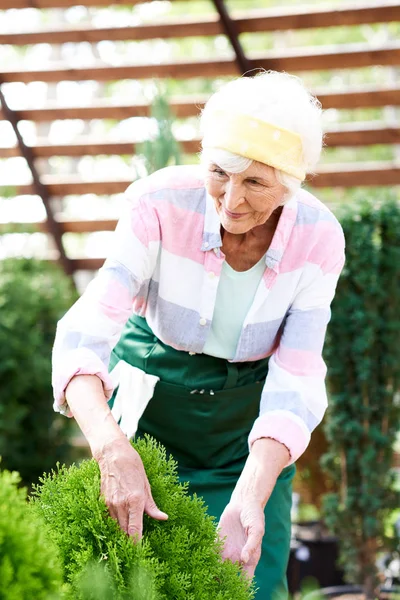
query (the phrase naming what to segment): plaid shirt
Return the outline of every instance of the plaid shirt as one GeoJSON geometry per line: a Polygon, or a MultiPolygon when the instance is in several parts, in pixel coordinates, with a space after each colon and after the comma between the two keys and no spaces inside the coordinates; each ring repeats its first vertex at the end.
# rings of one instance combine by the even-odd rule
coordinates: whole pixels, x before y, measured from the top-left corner
{"type": "MultiPolygon", "coordinates": [[[[65,412],[65,389],[72,377],[78,374],[96,374],[102,379],[107,399],[113,392],[108,370],[110,354],[132,312],[144,317],[156,336],[165,343],[184,352],[202,353],[211,324],[220,274],[225,257],[221,249],[220,222],[211,197],[207,194],[200,166],[168,167],[128,187],[126,212],[120,218],[106,262],[84,293],[58,324],[53,354],[53,381],[56,411],[65,412]]],[[[249,437],[249,444],[260,437],[272,437],[287,446],[293,463],[306,449],[312,431],[322,419],[327,403],[325,384],[326,367],[321,355],[327,325],[330,318],[330,306],[344,261],[344,237],[340,224],[330,211],[310,193],[301,190],[284,207],[265,260],[265,270],[251,307],[245,319],[233,362],[255,360],[270,356],[268,374],[262,393],[260,411],[249,437]]]]}

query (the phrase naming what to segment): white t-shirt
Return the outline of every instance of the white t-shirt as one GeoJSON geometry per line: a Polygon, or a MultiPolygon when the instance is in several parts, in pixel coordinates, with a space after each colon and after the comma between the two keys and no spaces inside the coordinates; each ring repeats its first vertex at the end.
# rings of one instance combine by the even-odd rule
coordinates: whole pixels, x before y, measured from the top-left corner
{"type": "Polygon", "coordinates": [[[225,261],[222,268],[211,326],[204,348],[202,353],[226,359],[233,359],[236,353],[237,346],[246,316],[253,302],[258,287],[261,281],[265,268],[265,254],[257,264],[247,271],[240,272],[236,271],[225,261]]]}

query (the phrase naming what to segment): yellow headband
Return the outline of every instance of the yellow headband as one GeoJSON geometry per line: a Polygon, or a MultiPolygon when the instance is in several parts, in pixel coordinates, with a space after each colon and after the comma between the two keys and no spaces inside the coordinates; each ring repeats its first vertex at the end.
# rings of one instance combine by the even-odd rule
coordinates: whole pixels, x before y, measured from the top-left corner
{"type": "Polygon", "coordinates": [[[278,169],[303,181],[306,175],[305,171],[302,165],[302,144],[300,136],[296,133],[249,116],[233,113],[225,112],[221,110],[208,115],[207,124],[207,130],[202,143],[203,148],[219,148],[250,159],[260,162],[278,169]]]}

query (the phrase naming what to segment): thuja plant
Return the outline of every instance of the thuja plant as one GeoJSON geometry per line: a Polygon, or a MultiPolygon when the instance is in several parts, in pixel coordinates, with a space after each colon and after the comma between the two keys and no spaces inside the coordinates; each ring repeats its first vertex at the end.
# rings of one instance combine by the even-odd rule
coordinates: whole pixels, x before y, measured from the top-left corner
{"type": "Polygon", "coordinates": [[[18,487],[20,480],[19,476],[16,472],[2,471],[0,475],[0,600],[52,600],[59,597],[62,586],[62,575],[61,566],[58,561],[56,546],[49,537],[43,522],[39,516],[33,514],[26,501],[26,489],[18,487]]]}
{"type": "Polygon", "coordinates": [[[391,510],[400,506],[400,494],[394,487],[393,457],[395,437],[400,428],[400,345],[398,337],[400,326],[400,207],[392,193],[382,191],[378,207],[375,197],[369,201],[355,202],[340,216],[346,239],[346,264],[339,282],[334,302],[325,355],[328,365],[328,386],[330,393],[330,406],[326,423],[326,432],[329,443],[329,451],[323,458],[324,467],[335,483],[336,492],[325,496],[325,512],[327,523],[338,536],[341,547],[341,562],[349,582],[362,585],[367,598],[374,598],[378,594],[379,574],[376,564],[378,553],[384,549],[389,550],[396,542],[395,535],[387,536],[384,528],[386,519],[391,510]]]}
{"type": "Polygon", "coordinates": [[[104,501],[100,496],[100,475],[97,463],[93,460],[85,460],[80,466],[62,467],[43,477],[40,484],[34,490],[33,509],[46,521],[54,541],[58,547],[64,569],[65,579],[72,587],[72,598],[84,598],[80,590],[82,572],[95,562],[104,566],[109,578],[108,593],[114,598],[129,598],[133,600],[249,600],[254,597],[252,586],[236,564],[221,559],[221,543],[217,537],[214,519],[208,515],[203,500],[187,493],[187,486],[179,482],[176,463],[171,457],[167,457],[164,449],[151,438],[136,441],[134,446],[140,454],[150,482],[153,496],[158,506],[170,516],[167,522],[159,522],[145,515],[143,539],[137,544],[121,530],[118,525],[109,515],[104,501]]]}

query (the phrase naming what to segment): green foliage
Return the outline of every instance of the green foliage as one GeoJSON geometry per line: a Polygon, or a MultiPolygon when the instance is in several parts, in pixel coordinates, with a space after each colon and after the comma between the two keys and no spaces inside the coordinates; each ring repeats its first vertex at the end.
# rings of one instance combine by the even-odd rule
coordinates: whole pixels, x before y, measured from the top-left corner
{"type": "Polygon", "coordinates": [[[125,591],[118,591],[117,586],[113,580],[111,573],[104,565],[104,563],[90,563],[83,570],[77,578],[76,585],[69,589],[68,594],[64,596],[63,600],[68,600],[69,594],[71,594],[70,599],[74,600],[78,597],[82,600],[157,600],[159,597],[156,591],[153,576],[148,573],[145,569],[138,567],[133,568],[127,580],[127,586],[125,591]]]}
{"type": "Polygon", "coordinates": [[[15,472],[2,471],[0,477],[0,600],[50,600],[50,593],[60,591],[62,584],[61,570],[58,561],[56,548],[47,535],[44,525],[41,519],[30,511],[26,501],[26,490],[17,488],[20,481],[19,475],[15,472]]]}
{"type": "Polygon", "coordinates": [[[139,145],[138,149],[138,153],[143,155],[147,175],[167,166],[180,164],[181,160],[180,155],[181,155],[179,145],[172,132],[172,118],[167,98],[164,92],[159,91],[152,103],[150,116],[155,120],[157,127],[157,132],[152,140],[148,140],[139,145]]]}
{"type": "Polygon", "coordinates": [[[5,469],[20,471],[23,482],[28,485],[46,470],[52,468],[58,460],[66,461],[68,449],[68,434],[70,422],[62,417],[55,417],[52,407],[51,368],[51,352],[57,321],[74,300],[75,296],[69,280],[55,265],[34,260],[12,258],[0,261],[0,451],[5,469]]]}
{"type": "Polygon", "coordinates": [[[347,262],[337,288],[326,347],[329,379],[330,407],[326,424],[326,433],[331,448],[323,459],[324,467],[335,482],[337,492],[326,496],[325,505],[327,524],[339,537],[342,547],[341,560],[349,581],[363,585],[368,597],[372,597],[379,578],[375,565],[377,552],[391,543],[385,536],[385,523],[391,510],[400,506],[400,493],[395,490],[392,466],[395,437],[400,428],[400,345],[398,341],[400,326],[400,207],[392,191],[381,191],[380,198],[365,199],[365,194],[342,212],[341,221],[345,233],[347,262]]]}
{"type": "Polygon", "coordinates": [[[175,461],[170,456],[167,460],[165,450],[152,439],[138,440],[134,445],[140,454],[150,482],[154,499],[159,507],[170,516],[167,522],[159,522],[144,515],[144,534],[141,542],[134,544],[109,515],[104,500],[99,497],[100,477],[98,466],[94,460],[84,461],[79,467],[61,468],[44,477],[34,492],[33,507],[45,520],[58,547],[64,567],[65,579],[72,584],[75,599],[91,599],[78,591],[80,573],[94,561],[103,565],[111,579],[105,582],[106,593],[125,596],[133,578],[138,588],[138,577],[147,593],[128,596],[140,600],[250,600],[253,596],[249,583],[239,572],[239,567],[220,557],[221,542],[217,540],[214,519],[207,515],[202,498],[188,496],[187,486],[179,483],[175,461]]]}

